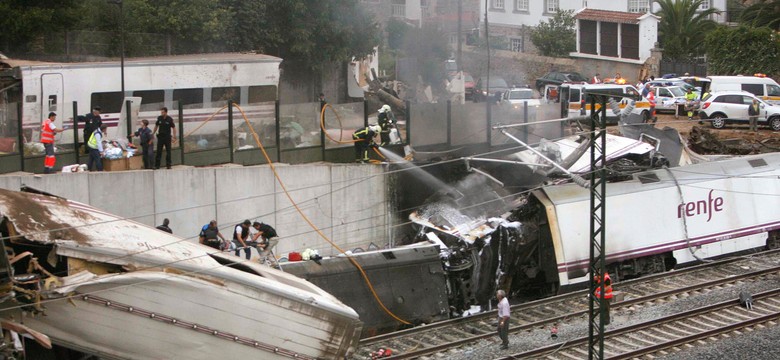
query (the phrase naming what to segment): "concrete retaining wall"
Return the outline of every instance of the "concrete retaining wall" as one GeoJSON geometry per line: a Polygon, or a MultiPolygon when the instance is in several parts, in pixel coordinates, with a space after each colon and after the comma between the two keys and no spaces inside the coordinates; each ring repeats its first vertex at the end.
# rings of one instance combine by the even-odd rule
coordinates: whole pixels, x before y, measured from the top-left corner
{"type": "MultiPolygon", "coordinates": [[[[213,219],[217,219],[221,231],[226,238],[232,238],[233,227],[245,219],[261,221],[272,225],[281,236],[276,251],[277,256],[284,256],[291,251],[301,251],[307,248],[318,249],[323,256],[339,253],[306,223],[287,197],[267,164],[248,167],[238,166],[203,168],[182,168],[170,170],[59,174],[45,176],[20,173],[0,176],[0,188],[19,190],[23,184],[76,201],[85,203],[150,226],[160,225],[164,218],[169,218],[174,234],[196,243],[201,226],[213,219]]],[[[343,250],[368,249],[370,245],[383,246],[388,242],[389,225],[392,221],[392,206],[387,200],[387,181],[382,166],[351,164],[320,164],[293,165],[277,164],[277,170],[292,198],[304,214],[343,250]]]]}

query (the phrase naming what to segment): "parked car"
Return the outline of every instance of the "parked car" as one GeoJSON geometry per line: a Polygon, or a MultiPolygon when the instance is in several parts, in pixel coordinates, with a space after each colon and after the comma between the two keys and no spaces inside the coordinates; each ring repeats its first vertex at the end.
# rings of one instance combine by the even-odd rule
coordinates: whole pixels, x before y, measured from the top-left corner
{"type": "Polygon", "coordinates": [[[502,78],[497,76],[491,76],[489,79],[489,89],[487,88],[488,84],[488,77],[480,77],[477,82],[475,86],[475,90],[473,98],[475,102],[485,101],[488,97],[488,96],[493,97],[497,94],[502,94],[508,90],[509,88],[506,81],[502,78]]]}
{"type": "Polygon", "coordinates": [[[764,76],[710,76],[709,79],[711,80],[710,91],[715,92],[728,90],[733,91],[746,91],[751,93],[763,100],[774,105],[780,105],[780,85],[772,79],[764,76]]]}
{"type": "Polygon", "coordinates": [[[702,101],[699,112],[701,119],[709,119],[713,128],[720,129],[730,123],[742,123],[746,124],[749,122],[748,109],[754,99],[758,100],[761,107],[760,114],[758,118],[758,125],[764,125],[769,127],[775,131],[780,131],[780,106],[770,104],[750,93],[745,91],[722,91],[708,94],[702,101]]]}
{"type": "Polygon", "coordinates": [[[678,105],[685,105],[685,96],[686,92],[680,86],[666,86],[653,87],[653,91],[655,95],[656,103],[656,112],[662,112],[666,111],[674,113],[678,105]]]}
{"type": "Polygon", "coordinates": [[[464,83],[465,91],[465,100],[469,100],[473,99],[475,90],[475,84],[476,86],[474,79],[469,73],[463,72],[465,84],[464,83]]]}
{"type": "Polygon", "coordinates": [[[504,96],[503,102],[507,103],[516,109],[523,109],[524,103],[528,103],[529,108],[532,107],[537,107],[541,105],[542,101],[536,97],[535,91],[529,88],[512,88],[507,90],[504,96]]]}
{"type": "Polygon", "coordinates": [[[654,87],[660,87],[677,86],[682,88],[683,92],[687,92],[688,89],[692,89],[697,95],[697,99],[701,97],[701,88],[698,88],[679,78],[674,78],[672,79],[658,79],[648,82],[644,85],[650,84],[654,87]]]}
{"type": "Polygon", "coordinates": [[[572,83],[587,83],[587,80],[580,74],[576,72],[550,72],[546,74],[540,78],[536,79],[535,88],[540,92],[538,93],[543,94],[546,85],[560,85],[565,82],[572,83]]]}

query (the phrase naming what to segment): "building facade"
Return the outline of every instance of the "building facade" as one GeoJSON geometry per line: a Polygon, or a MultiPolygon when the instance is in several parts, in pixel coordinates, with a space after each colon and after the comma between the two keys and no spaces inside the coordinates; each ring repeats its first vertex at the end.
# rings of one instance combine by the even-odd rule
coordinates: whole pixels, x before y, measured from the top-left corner
{"type": "MultiPolygon", "coordinates": [[[[656,12],[660,9],[654,0],[481,0],[480,11],[481,30],[484,34],[485,1],[487,1],[488,20],[490,27],[490,37],[495,38],[502,38],[507,50],[519,52],[535,52],[534,48],[530,41],[530,30],[541,22],[547,22],[559,9],[577,11],[584,8],[599,10],[634,13],[656,12]]],[[[709,0],[700,6],[702,11],[713,7],[719,10],[721,14],[713,15],[712,19],[720,23],[725,23],[727,18],[727,0],[709,0]]]]}

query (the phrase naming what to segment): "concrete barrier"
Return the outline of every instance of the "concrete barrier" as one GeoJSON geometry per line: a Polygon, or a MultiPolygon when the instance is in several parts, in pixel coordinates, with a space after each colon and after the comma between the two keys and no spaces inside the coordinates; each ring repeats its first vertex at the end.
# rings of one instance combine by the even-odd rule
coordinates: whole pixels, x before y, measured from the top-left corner
{"type": "MultiPolygon", "coordinates": [[[[23,173],[0,175],[0,188],[16,190],[25,185],[76,201],[82,202],[149,226],[160,225],[167,217],[175,234],[195,243],[201,226],[216,218],[223,236],[231,240],[234,226],[246,219],[268,223],[276,229],[281,238],[275,253],[281,257],[291,251],[301,251],[307,248],[318,249],[323,256],[339,253],[306,223],[287,197],[268,165],[240,166],[111,172],[38,175],[23,173]]],[[[387,180],[382,166],[373,165],[320,163],[300,165],[276,164],[277,170],[292,198],[301,210],[328,237],[344,250],[367,249],[372,245],[382,247],[388,242],[389,226],[392,222],[393,207],[387,200],[387,180]]]]}

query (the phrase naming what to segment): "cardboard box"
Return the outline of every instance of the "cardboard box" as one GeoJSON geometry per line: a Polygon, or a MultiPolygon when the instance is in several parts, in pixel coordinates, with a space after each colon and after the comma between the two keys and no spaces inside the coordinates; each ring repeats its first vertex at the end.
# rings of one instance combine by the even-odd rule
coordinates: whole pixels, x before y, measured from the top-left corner
{"type": "Polygon", "coordinates": [[[144,169],[142,156],[139,154],[140,155],[129,157],[131,158],[126,158],[127,162],[127,169],[130,170],[139,170],[144,169]]]}
{"type": "Polygon", "coordinates": [[[103,163],[104,171],[121,171],[128,170],[127,160],[126,158],[114,159],[107,159],[102,159],[103,163]]]}

